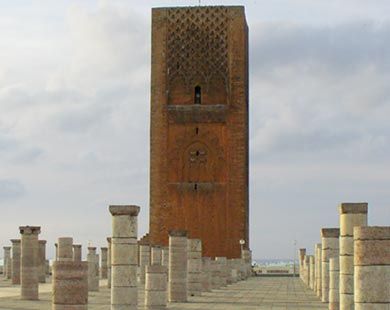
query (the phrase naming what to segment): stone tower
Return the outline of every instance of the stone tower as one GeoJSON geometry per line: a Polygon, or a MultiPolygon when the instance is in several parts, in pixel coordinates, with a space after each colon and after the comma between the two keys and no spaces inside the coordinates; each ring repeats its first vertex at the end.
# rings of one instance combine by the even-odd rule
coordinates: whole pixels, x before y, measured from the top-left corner
{"type": "Polygon", "coordinates": [[[200,7],[157,8],[152,10],[152,61],[151,84],[151,156],[150,179],[150,244],[166,245],[168,241],[168,231],[175,229],[183,229],[188,231],[188,238],[201,238],[203,245],[203,256],[225,256],[229,258],[241,257],[239,239],[246,240],[245,248],[249,247],[248,232],[248,87],[248,32],[244,8],[240,6],[208,6],[200,7]]]}

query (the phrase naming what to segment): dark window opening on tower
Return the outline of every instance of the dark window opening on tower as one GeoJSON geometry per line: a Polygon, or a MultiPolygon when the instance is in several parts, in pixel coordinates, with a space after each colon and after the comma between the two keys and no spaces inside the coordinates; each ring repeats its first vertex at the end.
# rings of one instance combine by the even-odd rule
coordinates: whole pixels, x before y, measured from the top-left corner
{"type": "Polygon", "coordinates": [[[194,185],[194,189],[196,192],[198,188],[198,184],[196,182],[194,185]]]}
{"type": "Polygon", "coordinates": [[[197,136],[199,133],[199,128],[197,126],[195,130],[196,134],[197,136]]]}
{"type": "Polygon", "coordinates": [[[194,101],[195,104],[201,104],[201,88],[200,86],[196,86],[195,88],[194,101]]]}

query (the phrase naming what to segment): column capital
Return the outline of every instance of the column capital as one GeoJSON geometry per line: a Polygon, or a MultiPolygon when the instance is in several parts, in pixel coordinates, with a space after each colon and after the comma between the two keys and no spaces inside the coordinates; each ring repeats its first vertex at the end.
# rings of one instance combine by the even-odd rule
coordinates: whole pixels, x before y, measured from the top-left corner
{"type": "Polygon", "coordinates": [[[107,242],[110,243],[111,243],[112,239],[111,237],[107,237],[107,242]]]}
{"type": "Polygon", "coordinates": [[[109,208],[110,213],[114,216],[123,215],[136,216],[139,214],[140,208],[139,206],[133,205],[110,205],[109,208]]]}
{"type": "Polygon", "coordinates": [[[21,242],[21,240],[19,239],[10,239],[11,243],[14,244],[20,244],[21,242]]]}
{"type": "Polygon", "coordinates": [[[368,212],[368,203],[364,202],[360,202],[362,203],[341,203],[339,206],[339,213],[342,214],[367,214],[368,212]]]}
{"type": "Polygon", "coordinates": [[[101,251],[108,251],[108,248],[106,247],[101,247],[101,251]]]}
{"type": "Polygon", "coordinates": [[[73,244],[72,247],[75,248],[80,248],[83,246],[80,244],[73,244]]]}
{"type": "Polygon", "coordinates": [[[41,231],[41,227],[39,226],[20,226],[19,229],[21,234],[26,235],[38,235],[41,231]]]}
{"type": "Polygon", "coordinates": [[[40,244],[44,245],[48,242],[46,240],[40,240],[38,241],[39,243],[40,244]]]}
{"type": "Polygon", "coordinates": [[[4,246],[3,249],[6,250],[11,250],[11,246],[4,246]]]}

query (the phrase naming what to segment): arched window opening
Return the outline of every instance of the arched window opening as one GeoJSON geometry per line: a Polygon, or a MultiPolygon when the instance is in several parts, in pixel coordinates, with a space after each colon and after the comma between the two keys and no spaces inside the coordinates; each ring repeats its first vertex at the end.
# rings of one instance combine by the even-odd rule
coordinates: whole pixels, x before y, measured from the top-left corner
{"type": "Polygon", "coordinates": [[[194,101],[195,104],[201,104],[201,88],[200,86],[196,86],[195,88],[194,101]]]}

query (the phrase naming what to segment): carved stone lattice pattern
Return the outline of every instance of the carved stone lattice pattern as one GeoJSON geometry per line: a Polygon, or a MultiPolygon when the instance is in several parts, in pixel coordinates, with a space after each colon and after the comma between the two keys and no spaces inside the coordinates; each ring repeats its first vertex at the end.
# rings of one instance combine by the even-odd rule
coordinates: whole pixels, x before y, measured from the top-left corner
{"type": "Polygon", "coordinates": [[[227,80],[228,72],[228,12],[226,7],[201,7],[197,8],[176,8],[168,10],[167,58],[168,72],[169,82],[178,77],[184,80],[187,85],[191,85],[196,82],[202,80],[207,83],[214,76],[220,79],[227,80]]]}

